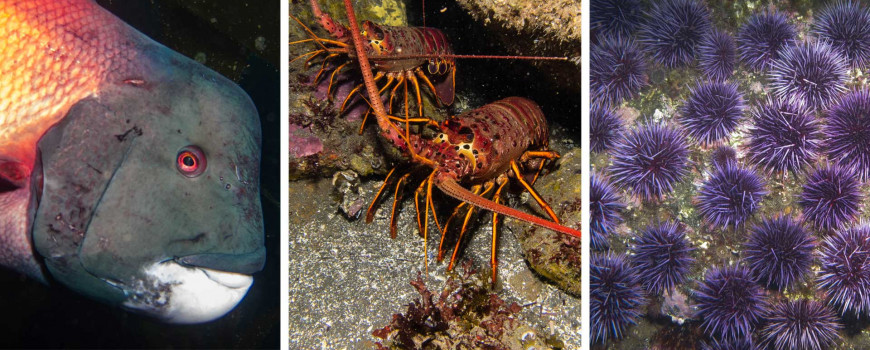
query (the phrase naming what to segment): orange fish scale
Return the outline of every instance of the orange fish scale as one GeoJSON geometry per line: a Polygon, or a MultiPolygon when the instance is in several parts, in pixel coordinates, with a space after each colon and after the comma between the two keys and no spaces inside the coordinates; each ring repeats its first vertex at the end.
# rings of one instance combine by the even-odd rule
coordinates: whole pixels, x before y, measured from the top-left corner
{"type": "Polygon", "coordinates": [[[36,143],[41,135],[64,116],[72,105],[84,98],[96,94],[101,85],[130,71],[130,63],[135,57],[134,44],[127,39],[131,30],[93,2],[65,0],[32,0],[24,1],[0,0],[0,92],[0,156],[14,158],[28,165],[32,164],[36,143]]]}

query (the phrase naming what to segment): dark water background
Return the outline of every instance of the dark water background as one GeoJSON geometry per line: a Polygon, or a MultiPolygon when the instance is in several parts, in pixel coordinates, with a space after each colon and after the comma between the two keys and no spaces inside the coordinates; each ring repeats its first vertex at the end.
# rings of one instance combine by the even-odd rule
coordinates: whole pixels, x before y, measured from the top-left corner
{"type": "Polygon", "coordinates": [[[206,53],[206,65],[235,81],[250,95],[260,114],[263,133],[263,154],[261,188],[265,225],[267,257],[265,270],[255,275],[254,283],[247,295],[233,311],[219,320],[203,325],[168,325],[84,298],[59,285],[46,286],[10,271],[0,270],[0,309],[3,313],[0,323],[0,347],[15,348],[27,347],[36,348],[275,348],[279,346],[280,321],[279,208],[279,73],[279,5],[279,1],[258,1],[251,3],[229,1],[135,0],[99,0],[100,4],[151,38],[189,57],[193,57],[199,52],[206,53]],[[254,43],[257,37],[267,45],[258,49],[254,43]]]}
{"type": "MultiPolygon", "coordinates": [[[[527,97],[539,104],[549,122],[558,124],[566,129],[568,135],[579,145],[581,120],[580,93],[579,66],[569,62],[535,61],[500,59],[457,59],[456,94],[471,94],[476,99],[470,103],[470,107],[475,108],[506,97],[515,96],[527,97]]],[[[554,46],[549,43],[535,47],[526,43],[540,33],[518,32],[511,30],[504,30],[495,25],[486,25],[476,20],[454,0],[425,0],[426,26],[437,28],[445,32],[456,54],[477,55],[517,55],[506,50],[504,46],[511,46],[529,56],[576,56],[580,43],[564,43],[559,47],[541,47],[554,46]],[[513,36],[515,40],[504,42],[504,36],[513,36]]],[[[409,26],[423,26],[423,0],[406,0],[409,26]]],[[[464,111],[451,109],[451,114],[464,111]]]]}

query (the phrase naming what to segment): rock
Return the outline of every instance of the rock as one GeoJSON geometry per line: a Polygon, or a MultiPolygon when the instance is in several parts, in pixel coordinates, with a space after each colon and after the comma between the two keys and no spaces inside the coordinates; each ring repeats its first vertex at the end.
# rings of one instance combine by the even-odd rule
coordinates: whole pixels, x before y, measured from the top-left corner
{"type": "MultiPolygon", "coordinates": [[[[552,281],[564,291],[575,296],[579,297],[581,292],[580,272],[581,268],[581,252],[580,239],[534,226],[523,231],[519,236],[524,251],[531,268],[541,275],[552,281]]],[[[576,148],[564,154],[560,160],[558,168],[551,173],[540,176],[537,183],[534,187],[548,202],[559,217],[563,225],[574,227],[579,227],[581,211],[581,196],[580,149],[576,148]]],[[[537,207],[533,200],[529,205],[533,207],[537,207]]]]}
{"type": "Polygon", "coordinates": [[[366,202],[360,191],[359,184],[360,184],[359,175],[351,170],[335,172],[332,179],[333,190],[338,198],[340,212],[349,220],[354,220],[358,218],[360,213],[366,202]]]}

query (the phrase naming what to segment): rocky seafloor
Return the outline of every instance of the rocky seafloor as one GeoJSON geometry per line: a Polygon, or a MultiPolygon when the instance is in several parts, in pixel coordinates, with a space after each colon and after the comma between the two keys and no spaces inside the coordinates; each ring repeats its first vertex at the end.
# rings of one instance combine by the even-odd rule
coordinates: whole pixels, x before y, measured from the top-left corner
{"type": "MultiPolygon", "coordinates": [[[[838,198],[824,204],[847,211],[830,226],[818,214],[823,198],[811,196],[812,185],[823,182],[808,175],[829,164],[846,166],[856,156],[831,155],[840,138],[832,129],[833,111],[845,94],[864,88],[866,68],[830,48],[822,50],[831,63],[818,64],[811,57],[798,59],[796,64],[774,63],[764,68],[753,68],[740,54],[753,48],[740,35],[752,16],[766,11],[784,15],[785,23],[794,30],[794,43],[822,42],[818,29],[829,1],[592,1],[592,60],[617,35],[643,57],[645,72],[620,96],[614,91],[602,91],[593,101],[616,115],[624,128],[611,135],[613,143],[592,153],[593,176],[607,180],[618,199],[609,208],[609,222],[600,221],[604,238],[591,259],[616,256],[629,267],[631,286],[620,291],[626,307],[614,307],[599,296],[615,290],[606,284],[620,278],[604,261],[593,276],[592,296],[609,311],[593,316],[593,348],[622,349],[716,349],[867,348],[870,343],[863,291],[844,298],[829,281],[833,278],[860,291],[868,285],[861,268],[845,271],[866,264],[867,249],[845,247],[833,238],[853,227],[861,228],[870,216],[867,200],[870,189],[866,181],[852,181],[862,170],[852,169],[853,175],[834,175],[833,180],[860,184],[828,191],[838,198]],[[656,4],[699,5],[709,18],[708,26],[732,37],[733,72],[724,83],[734,84],[743,102],[730,102],[731,107],[743,105],[722,137],[710,136],[713,131],[698,132],[698,119],[710,124],[731,112],[711,112],[703,119],[689,106],[695,89],[716,79],[704,66],[723,57],[693,49],[685,62],[666,67],[669,57],[659,45],[661,28],[640,23],[671,23],[674,18],[686,19],[696,15],[684,10],[674,17],[655,11],[656,4]],[[626,172],[626,158],[640,159],[639,152],[626,154],[629,134],[655,123],[679,132],[655,147],[668,148],[665,144],[685,145],[680,164],[648,163],[646,170],[677,178],[657,195],[635,175],[626,172]],[[661,222],[676,222],[687,246],[661,244],[675,249],[659,256],[658,263],[688,262],[670,292],[655,291],[650,280],[656,277],[648,261],[643,268],[640,253],[654,245],[640,239],[643,232],[661,222]],[[760,253],[750,238],[769,219],[787,217],[807,235],[790,247],[781,239],[772,240],[783,247],[753,265],[760,253]],[[800,133],[794,144],[778,146],[807,154],[792,165],[785,165],[788,154],[772,152],[766,154],[755,144],[774,145],[777,136],[797,129],[794,114],[805,114],[814,126],[800,133]],[[762,138],[761,107],[771,105],[770,101],[807,107],[799,113],[784,113],[789,123],[762,138]],[[620,34],[602,21],[596,31],[596,5],[618,4],[637,20],[620,34]],[[750,174],[751,181],[732,183],[718,194],[731,200],[715,204],[709,185],[721,180],[719,168],[730,167],[750,174]],[[793,90],[797,80],[818,83],[820,96],[793,90]],[[781,311],[798,300],[815,306],[790,314],[781,311]],[[728,266],[746,267],[749,272],[717,275],[716,269],[728,266]],[[721,302],[710,301],[709,294],[724,290],[734,294],[716,295],[721,302]],[[797,262],[793,267],[781,267],[778,257],[797,262]],[[767,275],[761,265],[787,277],[767,275]],[[738,290],[731,281],[751,281],[738,290]],[[746,186],[751,182],[763,185],[760,190],[746,186]],[[730,212],[723,207],[741,208],[742,212],[730,212]],[[786,170],[770,170],[778,163],[786,170]],[[855,198],[843,198],[842,194],[855,194],[855,198]],[[790,281],[777,286],[778,278],[790,281]],[[831,71],[813,72],[834,66],[831,71]],[[668,170],[683,169],[667,175],[668,170]]],[[[860,40],[868,3],[857,1],[848,3],[859,8],[835,19],[854,30],[844,37],[860,40]]],[[[772,41],[774,30],[768,29],[758,42],[772,41]]],[[[706,96],[701,105],[725,105],[706,96]]],[[[865,117],[858,115],[859,124],[870,125],[865,117]]],[[[690,31],[705,27],[695,22],[690,31]]],[[[592,62],[594,92],[596,68],[592,62]]],[[[853,145],[866,141],[856,136],[853,145]]],[[[607,5],[597,9],[607,13],[607,5]]]]}
{"type": "MultiPolygon", "coordinates": [[[[369,120],[362,134],[358,133],[365,106],[339,114],[337,105],[359,80],[356,67],[339,73],[335,102],[326,99],[327,83],[312,84],[320,64],[306,66],[303,59],[290,64],[290,208],[290,347],[359,348],[425,346],[429,347],[488,346],[511,348],[578,348],[580,343],[579,241],[511,219],[501,219],[498,244],[498,278],[495,287],[490,282],[491,214],[477,215],[461,246],[455,271],[446,271],[448,261],[436,262],[439,234],[430,229],[427,252],[428,272],[424,264],[423,239],[419,236],[410,188],[398,206],[397,238],[390,239],[389,220],[393,196],[391,190],[379,201],[372,224],[365,224],[365,213],[390,168],[409,163],[378,136],[375,123],[369,120]]],[[[580,208],[580,103],[578,79],[554,86],[554,69],[579,74],[578,57],[568,62],[544,62],[461,60],[457,62],[456,102],[445,109],[434,108],[431,100],[424,101],[424,115],[439,120],[508,96],[525,96],[540,104],[550,123],[551,147],[563,156],[540,177],[534,187],[546,198],[565,224],[579,228],[580,208]]],[[[426,25],[444,30],[458,54],[532,55],[553,47],[530,47],[524,52],[507,51],[492,32],[508,30],[476,21],[453,1],[426,1],[426,25]]],[[[358,17],[381,23],[422,25],[420,2],[364,1],[356,4],[358,17]]],[[[504,198],[510,207],[545,216],[531,198],[515,187],[504,198]]],[[[329,35],[313,24],[307,2],[291,3],[291,13],[321,37],[329,35]]],[[[458,202],[438,193],[433,198],[443,221],[458,202]]],[[[346,24],[341,1],[321,2],[325,10],[346,24]]],[[[308,36],[295,21],[291,22],[291,40],[303,40],[308,36]]],[[[291,45],[291,57],[309,52],[313,47],[304,43],[291,45]]],[[[542,35],[552,42],[571,40],[542,35]]],[[[561,53],[566,56],[577,56],[580,50],[561,53]]]]}

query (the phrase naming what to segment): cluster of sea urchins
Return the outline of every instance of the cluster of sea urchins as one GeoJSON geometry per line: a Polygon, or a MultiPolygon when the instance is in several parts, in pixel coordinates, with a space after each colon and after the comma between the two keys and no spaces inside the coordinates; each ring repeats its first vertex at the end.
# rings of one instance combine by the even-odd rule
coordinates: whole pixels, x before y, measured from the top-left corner
{"type": "Polygon", "coordinates": [[[591,297],[593,342],[602,343],[623,338],[637,321],[642,305],[663,306],[645,309],[652,320],[693,318],[681,327],[696,327],[706,335],[695,344],[710,349],[751,348],[792,349],[824,349],[837,344],[843,323],[870,317],[870,223],[861,223],[866,182],[870,180],[870,89],[850,80],[870,67],[870,12],[864,4],[847,0],[826,5],[811,16],[786,8],[766,7],[740,20],[737,29],[719,28],[702,0],[655,0],[646,8],[636,0],[592,0],[593,42],[590,53],[593,150],[598,167],[593,176],[593,244],[591,297]],[[816,18],[801,34],[794,18],[816,18]],[[687,293],[689,308],[672,307],[687,293]],[[679,76],[698,76],[691,81],[669,81],[679,76]],[[655,105],[670,98],[677,101],[676,106],[655,105]]]}

